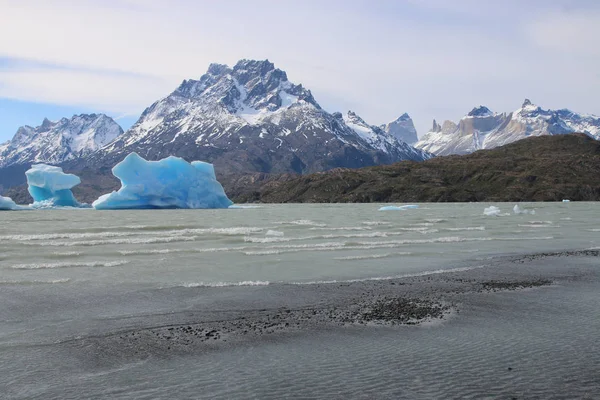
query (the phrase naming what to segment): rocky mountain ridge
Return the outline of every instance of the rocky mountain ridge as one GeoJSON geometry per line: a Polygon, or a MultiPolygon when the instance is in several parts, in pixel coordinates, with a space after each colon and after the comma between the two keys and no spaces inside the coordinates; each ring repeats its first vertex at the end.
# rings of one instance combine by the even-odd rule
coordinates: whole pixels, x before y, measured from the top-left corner
{"type": "Polygon", "coordinates": [[[520,108],[510,113],[495,113],[485,106],[476,107],[457,123],[446,121],[441,125],[434,120],[432,129],[428,132],[416,143],[415,147],[428,151],[437,155],[466,154],[482,149],[490,149],[533,136],[555,135],[573,133],[584,133],[595,139],[600,139],[600,117],[589,115],[579,114],[566,109],[556,110],[545,110],[526,99],[520,108]]]}
{"type": "Polygon", "coordinates": [[[63,118],[58,121],[44,120],[41,125],[36,127],[24,126],[18,129],[13,139],[0,145],[0,168],[4,167],[41,162],[58,164],[86,156],[100,149],[123,133],[122,128],[111,118],[103,114],[82,114],[67,118],[63,118]]]}

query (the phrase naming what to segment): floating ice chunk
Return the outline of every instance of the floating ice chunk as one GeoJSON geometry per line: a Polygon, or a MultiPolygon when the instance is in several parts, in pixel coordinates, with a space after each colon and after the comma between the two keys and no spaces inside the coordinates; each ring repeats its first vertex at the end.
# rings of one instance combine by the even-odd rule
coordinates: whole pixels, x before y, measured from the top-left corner
{"type": "Polygon", "coordinates": [[[403,205],[401,206],[384,206],[380,208],[379,207],[379,211],[401,211],[411,209],[416,209],[420,207],[417,205],[403,205]]]}
{"type": "Polygon", "coordinates": [[[93,207],[100,210],[111,209],[147,209],[180,208],[192,209],[207,208],[227,208],[233,204],[227,197],[221,185],[216,178],[213,165],[208,163],[197,161],[189,163],[181,158],[172,156],[158,161],[147,161],[135,153],[131,153],[121,162],[112,169],[113,174],[120,179],[122,187],[117,191],[102,196],[93,203],[93,207]]]}
{"type": "Polygon", "coordinates": [[[498,207],[494,206],[491,206],[484,209],[483,214],[487,216],[499,216],[501,212],[501,211],[498,207]]]}
{"type": "Polygon", "coordinates": [[[12,198],[0,196],[0,210],[17,210],[23,208],[19,206],[11,199],[12,198]]]}
{"type": "Polygon", "coordinates": [[[34,201],[31,207],[36,208],[65,207],[83,207],[76,199],[71,191],[72,188],[80,183],[80,178],[72,174],[67,174],[63,172],[62,168],[43,164],[38,164],[32,166],[26,173],[28,186],[28,190],[34,201]]]}
{"type": "Polygon", "coordinates": [[[518,204],[513,207],[513,212],[516,214],[528,214],[535,215],[535,210],[521,209],[518,204]]]}
{"type": "Polygon", "coordinates": [[[563,203],[567,203],[571,201],[568,199],[563,199],[562,201],[563,203]]]}

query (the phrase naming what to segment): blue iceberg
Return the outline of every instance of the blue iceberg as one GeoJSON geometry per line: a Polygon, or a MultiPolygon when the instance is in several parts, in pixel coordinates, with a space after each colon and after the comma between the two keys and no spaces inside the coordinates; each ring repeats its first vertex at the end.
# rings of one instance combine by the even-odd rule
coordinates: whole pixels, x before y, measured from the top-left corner
{"type": "Polygon", "coordinates": [[[72,188],[81,182],[79,176],[64,173],[62,168],[43,164],[38,164],[32,166],[26,173],[28,186],[28,190],[34,201],[31,207],[36,208],[67,207],[81,207],[84,206],[76,200],[71,191],[72,188]]]}
{"type": "Polygon", "coordinates": [[[403,205],[401,206],[384,206],[380,208],[379,207],[379,211],[402,211],[410,209],[416,209],[420,207],[417,205],[403,205]]]}
{"type": "Polygon", "coordinates": [[[172,156],[158,161],[147,161],[135,153],[131,153],[111,170],[120,181],[122,186],[119,190],[102,196],[93,202],[93,207],[98,210],[117,209],[163,209],[182,208],[186,209],[213,208],[226,208],[234,204],[226,195],[221,184],[216,180],[213,164],[197,161],[189,163],[180,158],[172,156]]]}
{"type": "Polygon", "coordinates": [[[12,198],[0,196],[0,210],[17,210],[23,208],[19,206],[11,199],[12,198]]]}

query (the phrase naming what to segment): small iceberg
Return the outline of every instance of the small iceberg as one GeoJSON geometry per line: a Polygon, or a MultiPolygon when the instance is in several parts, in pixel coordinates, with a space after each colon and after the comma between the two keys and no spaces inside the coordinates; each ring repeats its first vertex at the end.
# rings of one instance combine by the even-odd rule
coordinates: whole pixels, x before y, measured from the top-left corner
{"type": "Polygon", "coordinates": [[[11,210],[17,210],[22,209],[22,207],[17,205],[11,198],[7,197],[0,196],[0,210],[4,211],[11,210]]]}
{"type": "Polygon", "coordinates": [[[484,209],[483,214],[487,216],[499,216],[501,212],[501,211],[498,207],[494,206],[491,206],[484,209]]]}
{"type": "Polygon", "coordinates": [[[515,205],[513,208],[514,215],[515,214],[526,214],[535,215],[535,210],[531,210],[525,209],[520,208],[519,205],[515,205]]]}
{"type": "Polygon", "coordinates": [[[120,209],[204,209],[227,208],[234,203],[226,195],[221,184],[216,180],[213,164],[197,161],[189,163],[181,158],[172,156],[158,161],[148,161],[134,153],[130,153],[124,160],[113,167],[112,172],[121,182],[121,189],[102,196],[92,203],[92,207],[99,210],[120,209]]]}
{"type": "Polygon", "coordinates": [[[419,207],[418,205],[414,205],[410,204],[412,205],[392,206],[384,206],[380,208],[379,207],[379,211],[401,211],[411,209],[418,209],[419,207]]]}
{"type": "Polygon", "coordinates": [[[43,164],[38,164],[32,166],[26,173],[28,186],[28,190],[34,201],[29,207],[36,208],[71,207],[82,207],[86,206],[77,201],[70,190],[81,182],[79,176],[64,173],[62,168],[43,164]]]}

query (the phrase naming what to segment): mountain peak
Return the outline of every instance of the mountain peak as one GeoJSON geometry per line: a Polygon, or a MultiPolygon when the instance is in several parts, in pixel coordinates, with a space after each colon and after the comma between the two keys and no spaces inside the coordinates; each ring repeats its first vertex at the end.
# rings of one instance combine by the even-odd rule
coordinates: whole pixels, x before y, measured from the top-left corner
{"type": "Polygon", "coordinates": [[[415,144],[418,140],[417,133],[413,122],[408,113],[404,113],[399,117],[395,120],[386,124],[380,126],[380,128],[388,134],[394,137],[398,140],[406,143],[410,145],[415,144]]]}
{"type": "Polygon", "coordinates": [[[41,132],[42,131],[46,131],[50,130],[54,123],[47,118],[44,118],[43,122],[42,123],[39,128],[41,132]]]}
{"type": "Polygon", "coordinates": [[[220,76],[230,72],[230,68],[226,65],[217,63],[211,63],[208,68],[207,73],[207,74],[215,76],[220,76]]]}
{"type": "Polygon", "coordinates": [[[528,106],[531,106],[532,105],[532,101],[531,103],[530,99],[526,98],[523,103],[522,106],[522,108],[524,108],[528,106]]]}
{"type": "Polygon", "coordinates": [[[407,121],[411,119],[411,118],[408,113],[405,113],[403,114],[394,121],[398,122],[407,121]]]}
{"type": "Polygon", "coordinates": [[[492,111],[488,108],[484,106],[480,105],[479,107],[476,107],[471,110],[468,114],[469,117],[482,117],[489,116],[493,115],[492,111]]]}

